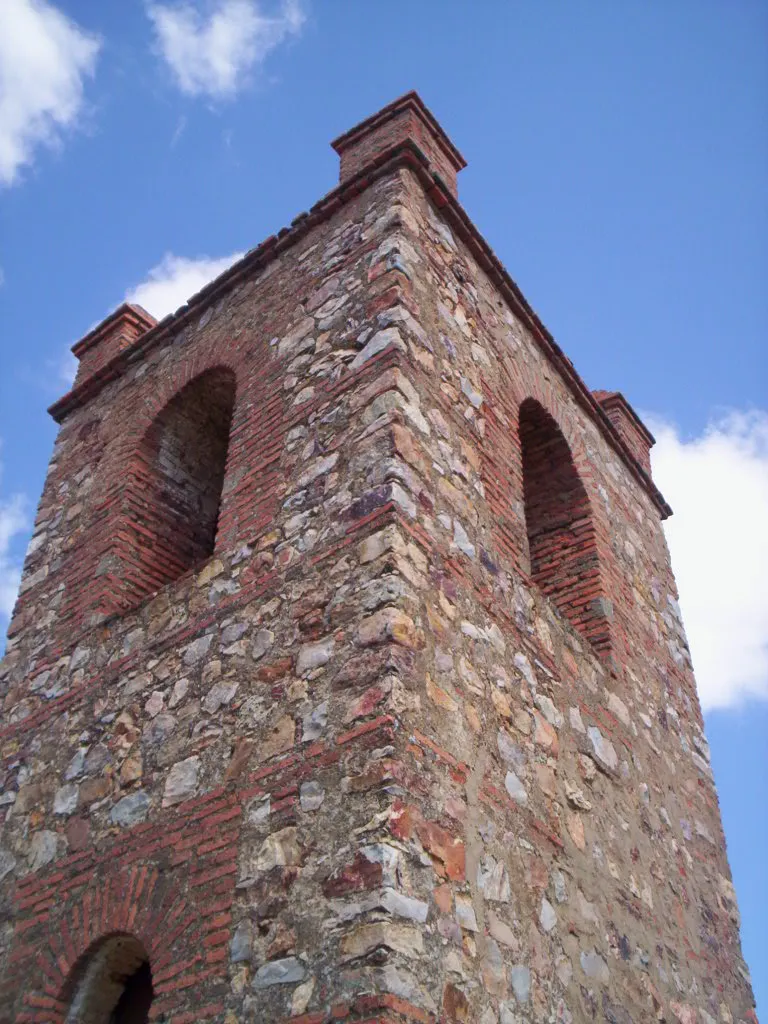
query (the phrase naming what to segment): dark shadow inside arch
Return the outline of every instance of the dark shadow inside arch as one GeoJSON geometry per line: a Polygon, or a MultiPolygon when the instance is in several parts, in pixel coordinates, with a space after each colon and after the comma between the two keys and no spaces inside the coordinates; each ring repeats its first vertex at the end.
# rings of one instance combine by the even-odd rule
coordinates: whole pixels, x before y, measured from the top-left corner
{"type": "Polygon", "coordinates": [[[122,611],[135,606],[143,597],[200,565],[214,553],[222,489],[224,481],[236,387],[235,375],[229,369],[217,368],[203,373],[186,385],[161,411],[144,436],[127,469],[124,510],[117,542],[120,566],[122,611]]]}
{"type": "Polygon", "coordinates": [[[118,934],[103,938],[93,945],[74,967],[65,985],[63,996],[67,1009],[65,1024],[147,1024],[154,994],[149,958],[142,943],[132,935],[118,934]]]}
{"type": "Polygon", "coordinates": [[[532,579],[576,629],[601,653],[610,647],[609,624],[605,613],[607,605],[603,594],[595,531],[589,499],[576,467],[568,444],[557,423],[537,401],[528,398],[519,409],[519,434],[521,446],[526,527],[532,579]]]}

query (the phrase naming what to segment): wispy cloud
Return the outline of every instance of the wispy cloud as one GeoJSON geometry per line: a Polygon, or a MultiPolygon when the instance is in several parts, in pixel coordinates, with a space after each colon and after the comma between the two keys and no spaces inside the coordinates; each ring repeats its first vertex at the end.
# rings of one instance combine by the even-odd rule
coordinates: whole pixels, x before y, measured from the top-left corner
{"type": "Polygon", "coordinates": [[[146,8],[154,29],[156,49],[169,68],[180,90],[185,94],[220,99],[231,98],[248,83],[251,73],[276,48],[287,39],[299,33],[306,19],[301,0],[282,0],[274,14],[265,14],[258,0],[214,0],[202,11],[199,3],[170,3],[148,2],[146,8]]]}
{"type": "Polygon", "coordinates": [[[193,295],[243,256],[241,251],[218,259],[203,257],[192,259],[167,253],[160,263],[150,270],[145,280],[129,290],[126,296],[127,301],[139,304],[158,319],[174,312],[193,295]]]}
{"type": "Polygon", "coordinates": [[[665,525],[680,596],[680,601],[692,654],[703,710],[733,707],[750,698],[768,699],[768,466],[768,413],[763,411],[731,412],[712,421],[702,435],[689,440],[682,438],[674,424],[646,417],[658,441],[652,452],[653,476],[675,511],[665,525]]]}
{"type": "Polygon", "coordinates": [[[31,164],[38,148],[60,145],[63,133],[76,127],[83,113],[84,99],[84,80],[93,74],[100,47],[98,38],[84,30],[46,0],[2,0],[2,27],[0,31],[0,185],[10,186],[18,181],[23,168],[31,164]]]}
{"type": "Polygon", "coordinates": [[[46,359],[46,365],[49,371],[47,378],[53,391],[59,395],[62,391],[62,387],[66,392],[71,388],[77,372],[78,361],[74,354],[69,349],[57,359],[46,359]]]}
{"type": "MultiPolygon", "coordinates": [[[[23,495],[16,494],[6,498],[0,497],[0,625],[4,633],[6,621],[10,617],[15,601],[21,576],[21,560],[12,554],[12,544],[14,537],[28,528],[29,524],[27,516],[27,502],[23,495]]],[[[3,468],[0,464],[0,477],[3,468]]]]}
{"type": "MultiPolygon", "coordinates": [[[[125,300],[140,305],[158,319],[176,311],[204,286],[217,277],[243,256],[244,252],[236,252],[221,258],[189,258],[167,253],[158,265],[150,269],[145,279],[128,290],[125,295],[125,300]]],[[[78,361],[69,348],[57,358],[49,358],[45,362],[47,372],[44,378],[46,388],[58,396],[72,387],[77,371],[78,361]]],[[[87,330],[93,329],[101,321],[94,321],[87,330]]]]}

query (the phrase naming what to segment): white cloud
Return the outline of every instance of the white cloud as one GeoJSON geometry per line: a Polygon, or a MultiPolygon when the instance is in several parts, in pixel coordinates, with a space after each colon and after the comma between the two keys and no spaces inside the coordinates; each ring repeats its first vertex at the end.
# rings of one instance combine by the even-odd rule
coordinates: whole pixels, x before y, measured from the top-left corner
{"type": "Polygon", "coordinates": [[[692,653],[702,707],[706,711],[738,705],[748,698],[768,698],[768,412],[731,412],[711,422],[703,434],[691,440],[682,439],[673,424],[648,418],[658,443],[652,451],[653,477],[673,508],[675,514],[664,524],[680,594],[680,603],[692,653]]]}
{"type": "Polygon", "coordinates": [[[32,162],[36,150],[41,146],[54,146],[60,142],[62,132],[76,126],[83,110],[84,79],[93,74],[100,46],[99,39],[85,31],[46,0],[2,0],[2,29],[0,33],[0,184],[11,185],[17,181],[22,168],[32,162]]]}
{"type": "Polygon", "coordinates": [[[241,251],[219,259],[211,259],[204,257],[193,259],[166,254],[158,265],[150,270],[147,279],[130,290],[126,295],[127,301],[140,305],[158,319],[176,311],[192,296],[243,256],[241,251]]]}
{"type": "Polygon", "coordinates": [[[276,14],[271,16],[263,13],[258,0],[210,0],[207,13],[201,12],[199,4],[147,2],[147,12],[155,30],[157,50],[168,65],[181,91],[192,96],[202,95],[217,99],[232,97],[245,85],[253,68],[264,61],[268,54],[290,36],[298,34],[305,21],[301,0],[282,0],[276,14]]]}
{"type": "Polygon", "coordinates": [[[42,384],[46,390],[57,399],[70,390],[74,382],[78,367],[78,360],[72,352],[69,347],[56,358],[45,358],[44,365],[46,371],[42,378],[35,374],[35,381],[42,384]]]}
{"type": "MultiPolygon", "coordinates": [[[[149,271],[146,279],[129,290],[125,297],[126,301],[140,305],[159,320],[183,306],[186,301],[243,256],[244,252],[236,252],[228,256],[216,260],[205,257],[193,259],[166,254],[158,265],[149,271]]],[[[46,386],[58,396],[72,388],[79,362],[68,348],[60,357],[46,360],[46,386]]],[[[96,327],[100,321],[91,324],[90,330],[96,327]]]]}
{"type": "MultiPolygon", "coordinates": [[[[10,553],[13,537],[27,529],[29,525],[26,513],[26,500],[22,495],[16,494],[7,499],[0,498],[0,623],[9,618],[13,609],[21,576],[21,568],[20,561],[10,553]]],[[[0,636],[0,648],[2,645],[2,636],[0,636]]]]}

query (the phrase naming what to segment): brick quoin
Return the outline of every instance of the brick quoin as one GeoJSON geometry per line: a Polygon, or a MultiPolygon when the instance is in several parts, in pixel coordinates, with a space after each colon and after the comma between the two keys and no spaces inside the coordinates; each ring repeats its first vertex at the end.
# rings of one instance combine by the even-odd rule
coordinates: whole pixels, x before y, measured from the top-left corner
{"type": "Polygon", "coordinates": [[[80,364],[73,389],[50,408],[59,428],[0,670],[0,883],[5,924],[0,931],[0,1024],[285,1021],[293,1024],[660,1020],[756,1024],[703,723],[661,521],[672,512],[650,477],[651,436],[620,391],[590,391],[462,209],[456,180],[465,160],[416,93],[408,93],[336,139],[340,184],[161,322],[126,303],[73,347],[80,364]]]}

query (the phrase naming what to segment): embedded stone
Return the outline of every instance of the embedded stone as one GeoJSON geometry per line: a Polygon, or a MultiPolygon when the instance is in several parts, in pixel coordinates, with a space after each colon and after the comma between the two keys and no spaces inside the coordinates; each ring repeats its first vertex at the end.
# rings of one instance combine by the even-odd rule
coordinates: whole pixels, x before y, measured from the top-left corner
{"type": "Polygon", "coordinates": [[[585,734],[586,730],[581,715],[580,710],[576,707],[569,707],[569,721],[570,725],[573,730],[582,734],[585,734]]]}
{"type": "Polygon", "coordinates": [[[542,928],[546,932],[550,932],[555,926],[557,922],[557,916],[553,907],[545,897],[543,897],[541,903],[539,918],[539,922],[542,928]]]}
{"type": "Polygon", "coordinates": [[[269,962],[260,967],[256,973],[252,984],[253,988],[258,990],[275,985],[296,984],[304,980],[307,974],[306,967],[298,957],[288,957],[269,962]]]}
{"type": "Polygon", "coordinates": [[[86,779],[80,786],[79,794],[81,806],[92,804],[106,797],[109,793],[111,789],[110,779],[106,775],[98,778],[86,779]]]}
{"type": "Polygon", "coordinates": [[[306,488],[308,485],[321,476],[327,475],[335,466],[338,461],[339,455],[338,451],[327,456],[314,460],[310,465],[299,477],[296,483],[297,488],[306,488]]]}
{"type": "Polygon", "coordinates": [[[303,645],[299,650],[296,667],[296,671],[299,675],[327,664],[333,654],[335,643],[333,637],[329,637],[322,641],[303,645]]]}
{"type": "Polygon", "coordinates": [[[591,784],[597,776],[597,768],[595,763],[591,756],[579,753],[578,758],[579,769],[581,774],[585,781],[591,784]]]}
{"type": "Polygon", "coordinates": [[[162,691],[153,691],[150,697],[144,705],[144,710],[150,717],[154,717],[163,710],[164,704],[164,695],[162,691]]]}
{"type": "Polygon", "coordinates": [[[457,547],[466,555],[473,560],[476,554],[475,546],[471,543],[465,529],[459,521],[455,519],[454,521],[453,540],[457,547]]]}
{"type": "Polygon", "coordinates": [[[533,712],[535,725],[534,734],[534,742],[545,749],[550,751],[556,756],[558,749],[558,740],[556,731],[538,710],[533,712]]]}
{"type": "Polygon", "coordinates": [[[575,813],[571,814],[569,813],[566,819],[568,831],[571,838],[578,849],[584,852],[586,848],[585,834],[583,822],[579,814],[575,813]]]}
{"type": "Polygon", "coordinates": [[[549,697],[543,694],[537,694],[535,697],[535,704],[544,716],[548,723],[556,729],[561,727],[564,720],[562,715],[549,697]]]}
{"type": "Polygon", "coordinates": [[[388,888],[383,890],[380,902],[383,907],[391,913],[400,917],[420,923],[425,923],[428,913],[428,904],[399,892],[395,889],[388,888]]]}
{"type": "Polygon", "coordinates": [[[555,870],[552,877],[553,881],[555,898],[558,903],[566,902],[568,898],[565,877],[560,870],[555,870]]]}
{"type": "Polygon", "coordinates": [[[457,895],[455,901],[455,911],[456,919],[460,927],[466,930],[477,932],[478,928],[475,912],[469,897],[457,895]]]}
{"type": "Polygon", "coordinates": [[[426,851],[438,862],[444,876],[455,881],[462,881],[465,875],[466,857],[465,847],[461,838],[434,823],[425,821],[417,825],[417,833],[426,851]]]}
{"type": "Polygon", "coordinates": [[[537,763],[535,769],[536,780],[543,793],[551,799],[555,799],[557,795],[557,789],[555,772],[549,765],[537,763]]]}
{"type": "Polygon", "coordinates": [[[248,628],[248,623],[243,622],[239,623],[234,623],[228,626],[222,631],[221,638],[221,643],[222,647],[227,647],[237,642],[244,635],[248,628]]]}
{"type": "Polygon", "coordinates": [[[376,559],[389,550],[402,550],[405,546],[396,527],[392,526],[368,536],[360,544],[358,548],[358,558],[361,563],[365,564],[376,559]]]}
{"type": "Polygon", "coordinates": [[[597,727],[592,726],[587,729],[587,736],[591,743],[594,751],[594,755],[599,765],[609,772],[615,772],[618,766],[618,757],[611,741],[605,738],[597,727]]]}
{"type": "Polygon", "coordinates": [[[511,898],[511,891],[508,872],[502,861],[496,861],[492,856],[488,855],[478,864],[477,875],[477,885],[487,900],[495,902],[509,902],[511,898]]]}
{"type": "Polygon", "coordinates": [[[497,997],[507,994],[507,982],[505,974],[505,966],[503,957],[498,945],[492,937],[487,936],[481,963],[482,978],[486,991],[497,997]]]}
{"type": "Polygon", "coordinates": [[[89,749],[85,759],[83,770],[85,775],[96,775],[101,774],[106,766],[110,764],[112,760],[112,756],[109,750],[105,745],[100,743],[95,745],[89,749]]]}
{"type": "Polygon", "coordinates": [[[277,866],[296,866],[302,863],[303,855],[298,840],[297,827],[289,826],[268,836],[261,846],[254,864],[256,872],[269,870],[277,866]]]}
{"type": "Polygon", "coordinates": [[[593,948],[592,950],[582,951],[580,955],[580,961],[583,972],[586,976],[603,984],[608,984],[610,977],[609,969],[607,963],[593,948]]]}
{"type": "Polygon", "coordinates": [[[300,788],[300,805],[303,811],[313,811],[319,809],[323,804],[325,797],[325,791],[321,785],[315,781],[309,781],[302,784],[300,788]]]}
{"type": "Polygon", "coordinates": [[[536,678],[529,660],[522,652],[517,652],[514,656],[513,663],[518,672],[521,674],[531,688],[535,691],[537,684],[536,678]]]}
{"type": "Polygon", "coordinates": [[[578,810],[583,810],[587,812],[592,809],[592,804],[585,796],[581,789],[575,786],[566,778],[564,781],[564,786],[567,800],[571,807],[578,810]]]}
{"type": "Polygon", "coordinates": [[[258,631],[254,639],[254,643],[251,649],[251,655],[254,660],[259,660],[274,643],[275,636],[273,632],[266,629],[258,631]]]}
{"type": "Polygon", "coordinates": [[[446,691],[435,684],[428,673],[427,675],[426,682],[426,687],[427,695],[434,704],[449,712],[455,712],[458,708],[458,702],[446,691]]]}
{"type": "Polygon", "coordinates": [[[494,707],[501,717],[509,720],[512,716],[512,708],[510,700],[508,696],[500,690],[493,686],[491,693],[491,697],[494,707]]]}
{"type": "Polygon", "coordinates": [[[628,709],[626,705],[614,692],[609,693],[607,705],[609,710],[629,729],[630,723],[630,717],[628,709]]]}
{"type": "Polygon", "coordinates": [[[307,348],[314,346],[314,340],[307,337],[313,333],[315,323],[313,317],[304,317],[297,324],[278,344],[278,352],[280,357],[286,359],[291,358],[307,348]]]}
{"type": "Polygon", "coordinates": [[[510,982],[512,986],[513,992],[518,1003],[523,1005],[527,1003],[530,997],[531,979],[530,969],[526,966],[517,964],[510,969],[510,982]]]}
{"type": "Polygon", "coordinates": [[[209,634],[199,637],[182,650],[182,657],[184,664],[191,667],[200,663],[207,654],[213,639],[212,635],[209,634]]]}
{"type": "Polygon", "coordinates": [[[523,805],[527,804],[528,797],[527,792],[521,781],[515,773],[511,770],[506,773],[505,780],[505,787],[510,797],[517,803],[523,805]]]}
{"type": "Polygon", "coordinates": [[[189,680],[186,678],[180,678],[174,685],[171,695],[169,699],[168,706],[172,709],[179,705],[186,695],[189,688],[189,680]]]}
{"type": "Polygon", "coordinates": [[[41,830],[33,834],[29,842],[28,853],[30,868],[33,872],[41,869],[53,861],[57,854],[58,844],[58,835],[50,830],[41,830]]]}
{"type": "Polygon", "coordinates": [[[422,932],[410,926],[387,921],[361,925],[341,939],[341,953],[344,960],[356,959],[382,946],[408,957],[415,956],[423,952],[423,943],[422,932]]]}
{"type": "Polygon", "coordinates": [[[110,812],[109,818],[112,823],[126,828],[145,820],[149,810],[150,800],[145,791],[140,790],[123,798],[114,805],[110,812]]]}
{"type": "Polygon", "coordinates": [[[200,757],[192,756],[173,765],[166,780],[162,804],[164,808],[184,801],[195,794],[200,768],[200,757]]]}
{"type": "Polygon", "coordinates": [[[69,763],[64,775],[65,781],[70,781],[82,775],[84,771],[86,756],[88,751],[88,747],[81,747],[75,754],[69,763]]]}
{"type": "Polygon", "coordinates": [[[494,939],[516,952],[520,947],[520,943],[509,925],[507,924],[496,915],[493,910],[488,909],[486,916],[486,921],[489,932],[494,939]]]}
{"type": "Polygon", "coordinates": [[[14,871],[17,863],[16,859],[10,851],[4,848],[0,848],[0,882],[8,875],[14,871]]]}
{"type": "Polygon", "coordinates": [[[407,350],[399,331],[395,326],[379,330],[366,344],[350,364],[350,369],[354,370],[360,367],[372,357],[391,345],[404,352],[407,350]]]}
{"type": "Polygon", "coordinates": [[[208,692],[202,702],[202,709],[209,714],[214,714],[221,708],[230,704],[238,688],[237,682],[226,682],[222,681],[214,684],[208,692]]]}
{"type": "Polygon", "coordinates": [[[403,646],[414,648],[421,646],[421,637],[412,619],[397,608],[387,607],[362,620],[358,628],[358,640],[362,645],[367,646],[391,640],[403,646]]]}
{"type": "Polygon", "coordinates": [[[143,774],[143,761],[141,752],[137,750],[126,757],[121,767],[119,777],[121,786],[125,786],[140,779],[143,774]]]}
{"type": "Polygon", "coordinates": [[[165,742],[175,730],[177,723],[174,716],[166,712],[162,712],[155,717],[144,729],[142,735],[143,742],[150,747],[158,747],[164,744],[165,742]]]}
{"type": "Polygon", "coordinates": [[[251,924],[248,919],[244,919],[236,927],[233,933],[230,943],[230,962],[237,963],[250,960],[252,944],[252,933],[251,924]]]}
{"type": "Polygon", "coordinates": [[[317,739],[324,732],[327,725],[327,721],[328,707],[327,702],[323,702],[307,714],[302,721],[302,742],[305,743],[317,739]]]}
{"type": "Polygon", "coordinates": [[[295,742],[295,732],[296,726],[292,717],[286,715],[280,718],[265,737],[259,747],[260,757],[265,760],[277,754],[292,748],[295,742]]]}
{"type": "Polygon", "coordinates": [[[483,397],[481,393],[476,390],[468,379],[462,376],[461,379],[461,389],[463,393],[467,398],[474,408],[479,409],[483,402],[483,397]]]}
{"type": "Polygon", "coordinates": [[[55,793],[53,809],[55,814],[66,816],[72,814],[78,806],[79,792],[77,784],[70,783],[59,788],[55,793]]]}
{"type": "Polygon", "coordinates": [[[506,729],[500,728],[497,733],[497,747],[500,755],[506,763],[520,769],[524,768],[527,758],[523,750],[511,738],[506,729]]]}

